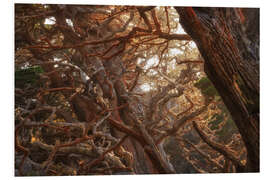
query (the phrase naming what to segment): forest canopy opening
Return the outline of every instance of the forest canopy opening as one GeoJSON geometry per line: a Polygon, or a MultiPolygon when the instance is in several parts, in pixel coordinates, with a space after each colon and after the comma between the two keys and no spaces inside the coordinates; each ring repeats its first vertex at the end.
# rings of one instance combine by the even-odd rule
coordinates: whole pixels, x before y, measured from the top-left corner
{"type": "MultiPolygon", "coordinates": [[[[241,129],[223,102],[224,94],[214,81],[215,87],[205,73],[205,67],[208,67],[208,55],[203,49],[203,45],[193,32],[186,33],[179,22],[183,21],[186,15],[192,16],[196,11],[188,9],[180,10],[174,7],[136,6],[72,5],[15,4],[15,176],[51,175],[84,175],[107,174],[152,174],[175,173],[226,173],[255,171],[249,168],[249,152],[248,139],[242,138],[241,129]]],[[[253,94],[245,99],[256,111],[254,99],[249,99],[253,94]]],[[[233,86],[244,95],[243,86],[237,85],[238,81],[233,86]]],[[[241,20],[241,9],[235,8],[241,20]]],[[[195,19],[193,25],[200,25],[199,20],[195,19]]],[[[188,29],[187,24],[183,26],[188,29]]]]}

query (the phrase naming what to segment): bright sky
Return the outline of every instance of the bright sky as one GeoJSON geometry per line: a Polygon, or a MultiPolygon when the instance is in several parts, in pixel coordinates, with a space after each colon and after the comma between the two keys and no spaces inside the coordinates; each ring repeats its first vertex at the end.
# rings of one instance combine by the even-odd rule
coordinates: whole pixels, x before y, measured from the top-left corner
{"type": "Polygon", "coordinates": [[[186,33],[180,24],[178,24],[178,26],[175,32],[173,33],[180,34],[186,34],[186,33]]]}
{"type": "MultiPolygon", "coordinates": [[[[147,60],[146,64],[143,68],[143,69],[147,69],[154,66],[158,64],[159,60],[157,55],[156,55],[151,58],[147,60]]],[[[184,52],[176,48],[173,48],[169,50],[169,54],[172,56],[179,54],[183,54],[184,52]]],[[[44,24],[48,25],[52,25],[56,23],[56,19],[53,17],[48,17],[50,18],[46,18],[44,24]]],[[[172,33],[181,34],[187,34],[179,23],[177,29],[172,33]]],[[[150,84],[146,83],[145,83],[140,86],[140,87],[142,90],[146,92],[151,90],[151,88],[150,84]]],[[[71,19],[67,19],[66,21],[68,25],[73,27],[73,23],[72,23],[71,19]]],[[[194,42],[191,42],[191,47],[196,48],[196,46],[194,42]]],[[[139,64],[144,60],[139,58],[138,60],[138,64],[139,64]]],[[[55,59],[55,61],[58,61],[58,59],[55,59]]],[[[152,73],[156,73],[158,72],[154,72],[152,73]]]]}
{"type": "Polygon", "coordinates": [[[152,57],[153,58],[148,59],[146,65],[145,64],[144,69],[148,69],[149,68],[157,65],[159,61],[158,56],[156,55],[152,57]]]}
{"type": "Polygon", "coordinates": [[[182,53],[184,52],[176,48],[172,48],[170,49],[169,50],[169,54],[172,56],[180,54],[184,54],[182,53]]]}
{"type": "Polygon", "coordinates": [[[56,19],[53,17],[49,17],[51,18],[46,18],[44,24],[48,25],[52,25],[55,24],[56,19]]]}
{"type": "MultiPolygon", "coordinates": [[[[55,24],[56,20],[54,17],[49,17],[51,18],[46,18],[44,24],[48,25],[52,25],[55,24]]],[[[71,19],[66,19],[66,21],[68,25],[73,27],[73,21],[72,23],[71,19]]]]}
{"type": "Polygon", "coordinates": [[[146,92],[150,91],[151,87],[148,83],[145,83],[141,85],[140,88],[145,92],[146,92]]]}
{"type": "Polygon", "coordinates": [[[73,21],[72,23],[71,19],[66,19],[66,21],[69,26],[73,27],[73,21]]]}

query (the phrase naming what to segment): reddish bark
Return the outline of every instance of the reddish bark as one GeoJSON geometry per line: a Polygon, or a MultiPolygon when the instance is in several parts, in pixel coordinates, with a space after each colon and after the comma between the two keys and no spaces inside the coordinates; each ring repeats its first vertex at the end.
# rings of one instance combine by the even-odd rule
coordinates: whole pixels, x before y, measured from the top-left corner
{"type": "Polygon", "coordinates": [[[193,38],[205,61],[205,71],[208,76],[218,91],[231,114],[239,130],[247,149],[248,155],[248,159],[245,171],[250,172],[259,172],[259,52],[259,28],[259,9],[216,8],[176,8],[176,9],[180,16],[180,23],[188,34],[193,38]]]}

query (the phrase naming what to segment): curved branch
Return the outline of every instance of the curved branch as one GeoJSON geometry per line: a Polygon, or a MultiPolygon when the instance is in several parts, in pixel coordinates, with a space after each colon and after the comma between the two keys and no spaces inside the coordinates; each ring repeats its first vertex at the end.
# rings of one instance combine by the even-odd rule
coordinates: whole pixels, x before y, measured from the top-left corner
{"type": "Polygon", "coordinates": [[[103,160],[105,159],[105,155],[110,152],[118,148],[125,140],[129,135],[125,135],[122,139],[121,137],[121,140],[110,148],[104,152],[96,159],[92,161],[84,163],[81,167],[81,170],[78,171],[85,170],[87,167],[87,170],[92,170],[90,169],[99,163],[103,160]]]}
{"type": "MultiPolygon", "coordinates": [[[[174,134],[189,121],[193,119],[197,116],[201,114],[202,113],[207,110],[208,106],[210,103],[209,101],[208,103],[198,110],[194,112],[193,111],[190,115],[182,117],[182,118],[176,121],[171,129],[167,131],[168,132],[157,140],[157,143],[161,143],[163,139],[164,139],[169,136],[174,134]]],[[[190,110],[193,106],[193,103],[190,108],[189,108],[185,111],[183,112],[186,112],[190,110]]],[[[181,112],[180,114],[182,114],[181,112]]]]}
{"type": "Polygon", "coordinates": [[[245,167],[241,162],[237,156],[236,158],[235,152],[231,149],[223,145],[213,141],[209,139],[209,137],[200,129],[198,124],[194,121],[192,123],[194,128],[197,132],[203,141],[206,143],[215,150],[222,154],[223,155],[230,160],[231,160],[238,170],[238,172],[243,172],[245,168],[245,167]]]}
{"type": "Polygon", "coordinates": [[[223,171],[223,166],[218,163],[218,162],[214,160],[206,154],[195,145],[193,143],[186,139],[176,138],[180,141],[184,141],[183,142],[189,145],[194,149],[202,156],[210,163],[214,165],[221,171],[223,171]]]}

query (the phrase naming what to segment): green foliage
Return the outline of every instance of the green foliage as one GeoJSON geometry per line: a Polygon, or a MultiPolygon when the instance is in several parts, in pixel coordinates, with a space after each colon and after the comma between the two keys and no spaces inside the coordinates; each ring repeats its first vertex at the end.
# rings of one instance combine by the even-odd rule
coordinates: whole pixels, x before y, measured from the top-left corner
{"type": "Polygon", "coordinates": [[[48,24],[44,24],[44,26],[45,28],[50,30],[51,28],[52,30],[52,25],[48,24]]]}
{"type": "MultiPolygon", "coordinates": [[[[232,134],[237,133],[237,128],[234,122],[231,117],[229,112],[226,107],[223,103],[222,103],[217,106],[217,108],[222,111],[218,113],[216,113],[210,117],[207,116],[207,115],[203,118],[205,119],[209,119],[209,120],[208,124],[210,129],[216,132],[216,134],[221,140],[225,142],[231,138],[232,134]],[[221,129],[220,126],[224,121],[226,121],[224,125],[223,124],[221,129]]],[[[200,90],[203,95],[209,97],[213,97],[215,100],[217,102],[221,100],[221,98],[212,83],[207,77],[203,77],[194,84],[194,86],[200,90]]]]}
{"type": "Polygon", "coordinates": [[[22,87],[26,84],[28,84],[35,85],[37,81],[39,78],[39,74],[43,73],[44,72],[42,68],[39,66],[33,66],[35,67],[31,67],[24,69],[20,69],[15,71],[15,86],[18,87],[22,87]]]}
{"type": "Polygon", "coordinates": [[[208,123],[210,125],[210,129],[213,130],[218,129],[218,125],[224,120],[224,113],[219,114],[215,113],[217,114],[214,114],[211,118],[212,121],[208,123]]]}
{"type": "Polygon", "coordinates": [[[220,136],[224,138],[222,139],[230,139],[226,137],[229,135],[231,135],[236,132],[237,128],[233,120],[231,119],[233,118],[229,118],[226,122],[222,129],[216,133],[220,136]]]}
{"type": "Polygon", "coordinates": [[[36,23],[34,26],[34,29],[36,29],[40,28],[40,23],[36,23]]]}
{"type": "Polygon", "coordinates": [[[227,109],[224,104],[223,105],[218,108],[220,108],[222,112],[221,113],[217,113],[212,116],[209,123],[208,124],[211,130],[216,130],[216,135],[219,136],[220,139],[225,142],[225,141],[229,141],[227,140],[231,139],[232,134],[237,133],[237,128],[227,109]],[[220,123],[224,122],[226,120],[225,124],[221,127],[223,128],[219,128],[220,123]]]}
{"type": "Polygon", "coordinates": [[[194,86],[198,88],[204,96],[212,97],[219,96],[218,92],[217,91],[211,82],[207,77],[204,77],[202,78],[195,83],[194,86]]]}

